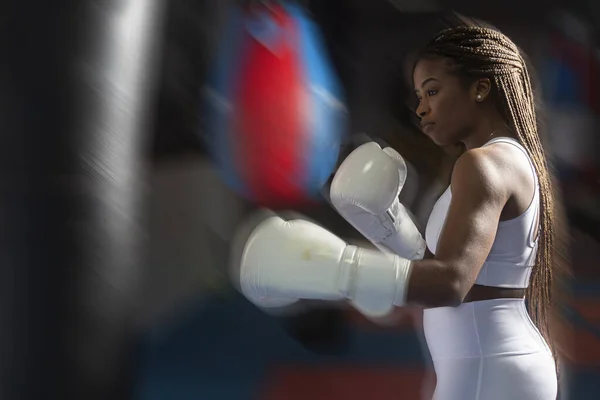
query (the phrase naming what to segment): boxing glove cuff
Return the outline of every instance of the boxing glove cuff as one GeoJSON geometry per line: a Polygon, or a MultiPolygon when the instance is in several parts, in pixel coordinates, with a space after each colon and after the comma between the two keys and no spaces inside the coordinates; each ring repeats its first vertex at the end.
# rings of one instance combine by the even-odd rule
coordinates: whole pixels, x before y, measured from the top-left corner
{"type": "Polygon", "coordinates": [[[405,304],[407,282],[409,278],[411,266],[411,261],[392,254],[383,254],[377,251],[351,246],[347,246],[343,253],[341,283],[343,294],[349,300],[353,306],[363,314],[370,317],[376,317],[383,316],[392,311],[395,306],[401,306],[405,304]]]}
{"type": "Polygon", "coordinates": [[[390,219],[381,225],[390,224],[393,228],[384,232],[388,235],[372,238],[373,242],[376,246],[382,245],[392,252],[410,260],[418,260],[423,258],[426,250],[426,243],[405,207],[399,202],[395,202],[384,215],[384,219],[390,219]]]}

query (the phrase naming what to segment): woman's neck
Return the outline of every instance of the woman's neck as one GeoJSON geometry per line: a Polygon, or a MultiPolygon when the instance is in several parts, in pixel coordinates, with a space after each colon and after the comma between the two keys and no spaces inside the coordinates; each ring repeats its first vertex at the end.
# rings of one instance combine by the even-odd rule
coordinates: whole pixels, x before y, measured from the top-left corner
{"type": "Polygon", "coordinates": [[[488,118],[483,120],[477,125],[473,131],[473,134],[469,135],[463,142],[465,146],[466,150],[481,147],[491,140],[497,137],[515,137],[506,126],[505,122],[498,115],[493,118],[488,118]]]}

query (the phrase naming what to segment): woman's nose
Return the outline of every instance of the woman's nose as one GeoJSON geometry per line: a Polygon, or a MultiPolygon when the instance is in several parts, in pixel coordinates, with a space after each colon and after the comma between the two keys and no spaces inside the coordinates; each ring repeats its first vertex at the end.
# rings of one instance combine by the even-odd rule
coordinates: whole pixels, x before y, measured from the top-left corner
{"type": "Polygon", "coordinates": [[[425,102],[421,101],[417,107],[415,112],[419,118],[422,118],[426,116],[428,111],[428,107],[426,106],[425,102]]]}

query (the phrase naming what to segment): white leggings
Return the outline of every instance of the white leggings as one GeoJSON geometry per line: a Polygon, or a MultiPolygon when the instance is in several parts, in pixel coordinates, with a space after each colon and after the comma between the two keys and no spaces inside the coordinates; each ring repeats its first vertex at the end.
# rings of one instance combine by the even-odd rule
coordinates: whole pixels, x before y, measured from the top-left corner
{"type": "Polygon", "coordinates": [[[491,357],[487,358],[435,360],[435,367],[438,378],[433,400],[555,400],[557,396],[557,384],[553,358],[549,354],[540,352],[532,354],[491,357]]]}
{"type": "Polygon", "coordinates": [[[437,377],[437,382],[433,400],[557,400],[557,379],[554,360],[545,342],[531,321],[526,311],[524,301],[519,299],[497,299],[463,304],[457,308],[440,308],[425,311],[424,318],[425,334],[437,377]]]}

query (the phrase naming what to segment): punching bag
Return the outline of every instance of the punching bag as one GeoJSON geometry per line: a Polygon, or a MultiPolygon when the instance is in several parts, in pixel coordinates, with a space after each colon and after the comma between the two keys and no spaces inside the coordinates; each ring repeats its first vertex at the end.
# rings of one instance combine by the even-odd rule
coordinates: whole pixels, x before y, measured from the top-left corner
{"type": "Polygon", "coordinates": [[[204,91],[205,138],[211,155],[225,182],[232,188],[257,204],[273,208],[286,207],[310,203],[320,199],[321,189],[335,168],[343,136],[346,130],[347,114],[342,95],[341,85],[329,61],[320,32],[301,7],[291,2],[272,2],[269,6],[254,2],[247,8],[233,8],[216,55],[216,60],[204,91]]]}
{"type": "Polygon", "coordinates": [[[142,243],[146,234],[144,194],[148,127],[143,124],[151,102],[155,45],[160,37],[161,1],[123,0],[112,2],[57,0],[52,2],[37,0],[12,3],[3,10],[3,28],[10,33],[1,37],[3,66],[0,70],[0,120],[2,124],[0,213],[0,400],[127,400],[135,398],[135,325],[137,288],[142,276],[142,243]]]}

